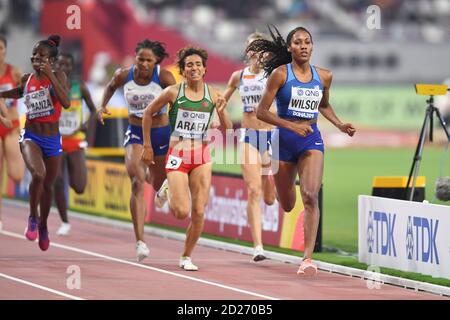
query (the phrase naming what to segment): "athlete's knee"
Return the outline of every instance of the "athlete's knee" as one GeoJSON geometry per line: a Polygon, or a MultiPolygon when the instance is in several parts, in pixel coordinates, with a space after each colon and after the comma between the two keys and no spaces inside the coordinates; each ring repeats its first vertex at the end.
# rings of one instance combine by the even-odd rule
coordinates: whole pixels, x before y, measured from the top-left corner
{"type": "Polygon", "coordinates": [[[261,185],[257,183],[251,183],[247,185],[248,196],[249,200],[254,200],[259,201],[257,200],[261,199],[262,194],[261,185]]]}
{"type": "Polygon", "coordinates": [[[42,183],[45,179],[46,175],[46,171],[44,167],[43,169],[37,170],[30,170],[30,173],[33,181],[38,183],[42,183]]]}
{"type": "Polygon", "coordinates": [[[78,181],[73,181],[70,186],[75,193],[77,194],[81,194],[83,193],[85,189],[87,184],[87,180],[85,179],[81,179],[78,181]]]}
{"type": "Polygon", "coordinates": [[[13,181],[13,182],[17,184],[21,182],[24,176],[24,172],[23,171],[21,172],[18,170],[10,173],[9,176],[13,181]]]}
{"type": "Polygon", "coordinates": [[[176,218],[181,220],[187,218],[189,215],[189,210],[188,206],[186,206],[178,204],[174,204],[170,203],[170,209],[176,218]]]}
{"type": "Polygon", "coordinates": [[[54,187],[55,191],[59,190],[63,190],[64,188],[64,179],[60,176],[56,178],[54,183],[54,187]]]}
{"type": "Polygon", "coordinates": [[[80,194],[84,193],[84,192],[86,185],[87,184],[82,185],[78,185],[74,184],[74,185],[70,187],[73,189],[76,194],[80,194]]]}
{"type": "Polygon", "coordinates": [[[54,185],[54,181],[45,181],[44,179],[43,187],[43,191],[46,193],[52,193],[53,191],[54,185]]]}
{"type": "Polygon", "coordinates": [[[191,216],[192,227],[196,228],[197,229],[202,229],[204,224],[204,208],[199,209],[201,210],[197,210],[193,209],[191,216]]]}
{"type": "Polygon", "coordinates": [[[286,200],[281,200],[280,198],[280,204],[283,209],[285,212],[289,212],[293,210],[295,206],[295,200],[290,199],[286,200]]]}
{"type": "Polygon", "coordinates": [[[270,206],[274,204],[275,200],[275,195],[269,194],[271,195],[264,195],[264,201],[266,205],[270,206]]]}
{"type": "Polygon", "coordinates": [[[305,209],[308,209],[318,207],[318,194],[317,192],[313,192],[309,190],[302,189],[302,191],[301,193],[303,202],[305,209]]]}
{"type": "Polygon", "coordinates": [[[144,187],[145,181],[144,179],[141,179],[135,176],[131,180],[132,193],[134,194],[141,193],[144,191],[144,187]]]}

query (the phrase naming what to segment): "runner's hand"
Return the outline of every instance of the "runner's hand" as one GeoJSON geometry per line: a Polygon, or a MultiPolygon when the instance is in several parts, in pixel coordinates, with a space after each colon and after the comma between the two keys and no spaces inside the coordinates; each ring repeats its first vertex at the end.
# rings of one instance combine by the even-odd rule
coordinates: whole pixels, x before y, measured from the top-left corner
{"type": "Polygon", "coordinates": [[[44,73],[47,77],[51,77],[50,76],[53,72],[52,68],[48,60],[48,58],[46,59],[40,63],[39,68],[40,72],[44,73]]]}
{"type": "Polygon", "coordinates": [[[107,115],[111,115],[111,113],[107,107],[101,108],[103,107],[99,107],[97,110],[97,118],[99,122],[103,125],[104,125],[104,118],[103,118],[105,114],[107,115]]]}
{"type": "Polygon", "coordinates": [[[356,130],[351,123],[344,123],[346,124],[342,124],[338,125],[339,130],[342,132],[347,134],[351,137],[355,134],[356,130]]]}
{"type": "Polygon", "coordinates": [[[227,104],[227,99],[226,101],[225,97],[220,94],[218,94],[216,101],[216,108],[217,112],[222,112],[225,108],[227,104]]]}
{"type": "Polygon", "coordinates": [[[303,137],[305,137],[310,134],[314,132],[314,131],[310,125],[308,124],[306,124],[292,123],[292,127],[291,130],[303,137]]]}
{"type": "Polygon", "coordinates": [[[141,156],[142,161],[148,166],[153,165],[155,164],[154,159],[154,154],[153,150],[151,146],[144,146],[143,149],[141,156]]]}

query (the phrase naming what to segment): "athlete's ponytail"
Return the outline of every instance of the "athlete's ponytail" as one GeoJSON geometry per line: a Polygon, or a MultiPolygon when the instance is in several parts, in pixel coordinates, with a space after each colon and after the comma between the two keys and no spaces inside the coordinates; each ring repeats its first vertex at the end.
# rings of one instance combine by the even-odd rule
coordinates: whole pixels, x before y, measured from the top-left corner
{"type": "Polygon", "coordinates": [[[37,43],[38,46],[44,46],[48,48],[49,52],[49,58],[56,58],[58,55],[58,48],[61,41],[61,37],[58,35],[50,35],[46,40],[42,40],[37,43]]]}
{"type": "Polygon", "coordinates": [[[288,49],[291,43],[293,35],[300,30],[304,31],[308,33],[311,39],[312,44],[312,37],[309,31],[302,27],[298,27],[290,31],[285,42],[283,38],[276,27],[272,25],[268,27],[272,40],[260,39],[255,40],[250,43],[246,50],[247,52],[251,50],[257,52],[262,53],[260,56],[262,60],[261,62],[267,76],[271,74],[276,68],[282,65],[290,63],[292,60],[292,56],[288,49]]]}

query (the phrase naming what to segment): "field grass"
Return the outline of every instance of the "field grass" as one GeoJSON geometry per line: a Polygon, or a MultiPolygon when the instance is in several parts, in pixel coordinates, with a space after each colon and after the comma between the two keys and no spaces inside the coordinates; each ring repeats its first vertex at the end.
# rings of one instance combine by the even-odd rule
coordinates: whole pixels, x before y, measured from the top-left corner
{"type": "MultiPolygon", "coordinates": [[[[408,176],[412,164],[415,148],[381,149],[366,148],[356,149],[334,149],[328,148],[325,154],[325,166],[323,184],[323,242],[325,247],[334,248],[353,253],[357,252],[358,222],[357,201],[358,195],[370,195],[372,191],[372,180],[374,176],[408,176]]],[[[419,174],[426,176],[426,199],[431,203],[446,204],[434,199],[434,184],[440,173],[440,165],[445,147],[425,146],[419,174]]],[[[213,170],[219,172],[240,173],[239,165],[215,164],[213,170]]],[[[446,159],[443,169],[443,175],[450,175],[450,156],[445,152],[446,159]]]]}

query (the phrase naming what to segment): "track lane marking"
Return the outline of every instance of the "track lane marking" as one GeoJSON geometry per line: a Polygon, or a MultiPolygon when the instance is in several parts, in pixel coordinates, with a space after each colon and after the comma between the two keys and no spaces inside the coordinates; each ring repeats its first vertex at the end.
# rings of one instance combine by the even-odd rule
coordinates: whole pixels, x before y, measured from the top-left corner
{"type": "MultiPolygon", "coordinates": [[[[83,254],[96,257],[107,260],[119,263],[133,266],[154,271],[189,280],[229,290],[236,292],[253,296],[264,299],[271,300],[280,300],[280,298],[265,295],[254,292],[233,287],[215,282],[184,275],[177,273],[133,262],[117,258],[78,248],[71,246],[64,245],[53,242],[51,242],[51,246],[66,250],[83,254]]],[[[0,234],[28,241],[24,235],[4,230],[0,234]]]]}

